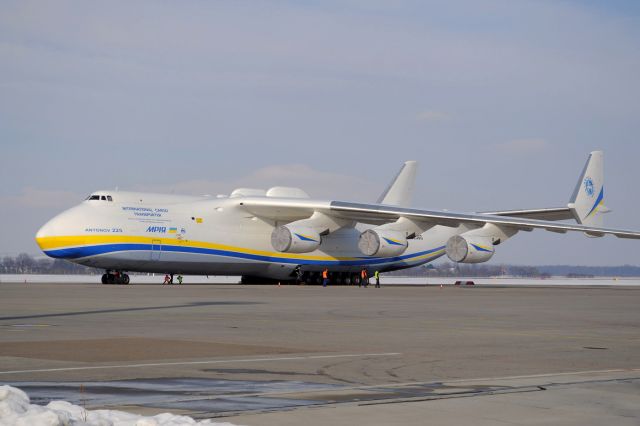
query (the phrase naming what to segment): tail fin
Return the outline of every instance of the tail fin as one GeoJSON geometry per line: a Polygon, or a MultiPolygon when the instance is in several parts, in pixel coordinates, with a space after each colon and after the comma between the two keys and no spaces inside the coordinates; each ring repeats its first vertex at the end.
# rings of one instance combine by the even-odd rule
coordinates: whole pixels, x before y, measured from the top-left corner
{"type": "Polygon", "coordinates": [[[418,163],[415,161],[406,161],[403,166],[392,182],[378,199],[377,203],[404,207],[408,207],[411,202],[415,180],[416,172],[418,163]]]}
{"type": "Polygon", "coordinates": [[[578,223],[593,226],[601,227],[603,223],[603,219],[602,214],[610,211],[604,205],[604,185],[603,162],[603,151],[593,151],[590,155],[577,184],[568,206],[578,223]]]}

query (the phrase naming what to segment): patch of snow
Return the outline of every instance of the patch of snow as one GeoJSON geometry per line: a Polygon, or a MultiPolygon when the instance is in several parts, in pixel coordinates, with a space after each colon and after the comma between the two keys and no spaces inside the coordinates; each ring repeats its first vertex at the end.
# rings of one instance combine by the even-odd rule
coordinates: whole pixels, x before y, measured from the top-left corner
{"type": "Polygon", "coordinates": [[[144,416],[113,410],[88,410],[65,401],[53,401],[45,406],[31,404],[28,395],[20,389],[3,384],[0,388],[0,426],[185,426],[189,425],[210,426],[235,426],[230,423],[221,423],[208,420],[196,421],[190,417],[164,413],[153,416],[144,416]]]}

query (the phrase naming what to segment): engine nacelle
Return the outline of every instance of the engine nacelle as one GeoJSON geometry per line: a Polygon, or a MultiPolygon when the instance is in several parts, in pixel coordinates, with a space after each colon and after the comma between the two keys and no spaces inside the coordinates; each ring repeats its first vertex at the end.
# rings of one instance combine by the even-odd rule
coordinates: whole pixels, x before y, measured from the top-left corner
{"type": "Polygon", "coordinates": [[[271,243],[274,249],[279,252],[298,253],[304,253],[311,252],[317,249],[321,242],[321,237],[319,233],[312,228],[304,227],[298,227],[286,225],[276,227],[271,235],[271,243]]]}
{"type": "Polygon", "coordinates": [[[401,232],[387,231],[372,229],[370,229],[365,231],[360,235],[358,245],[359,248],[362,253],[368,256],[373,256],[388,257],[400,255],[407,249],[408,243],[405,234],[401,232]]]}
{"type": "Polygon", "coordinates": [[[480,263],[488,261],[495,254],[495,249],[491,237],[470,236],[457,235],[450,238],[446,245],[445,251],[447,255],[452,261],[460,263],[480,263]]]}

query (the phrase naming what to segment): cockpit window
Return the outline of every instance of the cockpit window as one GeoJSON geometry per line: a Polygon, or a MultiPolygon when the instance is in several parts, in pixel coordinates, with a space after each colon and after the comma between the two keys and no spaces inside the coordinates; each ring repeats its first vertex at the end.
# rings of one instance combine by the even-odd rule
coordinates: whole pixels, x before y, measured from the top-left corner
{"type": "Polygon", "coordinates": [[[113,200],[112,196],[108,195],[95,195],[95,194],[87,197],[86,200],[97,200],[113,202],[113,200]]]}

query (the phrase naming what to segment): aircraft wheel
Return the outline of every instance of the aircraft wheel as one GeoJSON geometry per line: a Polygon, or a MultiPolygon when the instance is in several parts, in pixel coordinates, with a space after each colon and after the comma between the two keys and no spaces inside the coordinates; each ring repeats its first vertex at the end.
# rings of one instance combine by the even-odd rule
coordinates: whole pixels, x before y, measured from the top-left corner
{"type": "Polygon", "coordinates": [[[344,276],[344,282],[346,285],[350,285],[352,281],[350,276],[348,274],[344,276]]]}
{"type": "Polygon", "coordinates": [[[127,285],[130,283],[130,279],[128,275],[126,274],[125,273],[122,277],[122,284],[127,285]]]}
{"type": "Polygon", "coordinates": [[[101,280],[102,284],[108,284],[108,274],[104,273],[106,274],[103,274],[101,280]]]}

